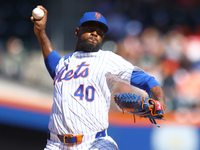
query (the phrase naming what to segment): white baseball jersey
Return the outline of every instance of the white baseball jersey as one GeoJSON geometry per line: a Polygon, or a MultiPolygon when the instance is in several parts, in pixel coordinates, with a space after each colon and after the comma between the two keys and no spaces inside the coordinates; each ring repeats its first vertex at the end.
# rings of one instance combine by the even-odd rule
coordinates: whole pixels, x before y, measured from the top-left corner
{"type": "Polygon", "coordinates": [[[87,53],[83,52],[77,52],[73,53],[69,56],[62,57],[57,66],[55,71],[56,75],[54,79],[54,101],[51,112],[50,117],[49,126],[49,130],[57,134],[63,135],[64,134],[88,134],[88,133],[101,131],[108,128],[108,114],[110,106],[111,94],[114,84],[118,80],[120,80],[130,84],[131,75],[135,67],[130,63],[112,52],[99,50],[98,52],[91,52],[87,53]]]}

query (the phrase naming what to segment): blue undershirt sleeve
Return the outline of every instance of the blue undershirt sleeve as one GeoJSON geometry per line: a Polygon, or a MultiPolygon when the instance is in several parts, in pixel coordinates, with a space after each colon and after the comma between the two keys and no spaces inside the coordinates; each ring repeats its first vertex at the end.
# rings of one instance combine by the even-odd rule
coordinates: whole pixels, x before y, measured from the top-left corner
{"type": "Polygon", "coordinates": [[[155,79],[155,78],[149,75],[142,71],[133,71],[132,74],[130,84],[141,89],[145,90],[149,95],[149,97],[151,93],[152,94],[151,92],[150,94],[150,89],[155,86],[157,85],[161,86],[160,85],[155,79]]]}
{"type": "Polygon", "coordinates": [[[54,79],[55,75],[55,69],[58,63],[61,58],[61,57],[55,50],[53,51],[49,54],[45,60],[45,64],[48,71],[52,79],[54,79]]]}

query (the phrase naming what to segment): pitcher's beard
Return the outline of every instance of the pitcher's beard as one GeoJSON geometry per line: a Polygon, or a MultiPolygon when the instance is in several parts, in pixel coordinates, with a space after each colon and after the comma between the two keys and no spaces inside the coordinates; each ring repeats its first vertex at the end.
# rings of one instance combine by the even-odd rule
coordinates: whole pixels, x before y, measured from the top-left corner
{"type": "Polygon", "coordinates": [[[96,52],[100,49],[101,45],[102,44],[98,42],[95,46],[93,43],[90,43],[86,40],[88,39],[79,39],[79,46],[81,47],[81,51],[88,52],[96,52]]]}

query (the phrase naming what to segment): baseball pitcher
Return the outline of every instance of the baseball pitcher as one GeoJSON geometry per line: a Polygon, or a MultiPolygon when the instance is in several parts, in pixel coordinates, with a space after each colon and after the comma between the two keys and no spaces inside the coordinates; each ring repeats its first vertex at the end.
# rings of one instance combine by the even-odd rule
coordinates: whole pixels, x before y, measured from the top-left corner
{"type": "Polygon", "coordinates": [[[158,82],[151,76],[147,74],[140,68],[132,65],[131,63],[125,60],[120,56],[108,51],[104,51],[100,49],[106,32],[109,30],[106,20],[103,15],[98,12],[86,12],[80,20],[79,24],[75,30],[75,35],[77,38],[77,43],[75,47],[74,52],[63,57],[60,56],[55,50],[45,32],[47,17],[47,10],[42,6],[36,6],[44,11],[44,17],[38,20],[31,16],[31,19],[34,24],[34,31],[38,39],[44,58],[46,67],[53,80],[54,89],[53,104],[50,116],[49,125],[49,135],[45,150],[69,150],[73,149],[78,150],[118,150],[118,147],[116,143],[107,133],[107,129],[109,125],[108,118],[108,114],[110,106],[111,94],[114,86],[117,81],[121,81],[144,90],[150,95],[152,92],[152,97],[160,102],[165,110],[165,98],[164,93],[158,82]]]}

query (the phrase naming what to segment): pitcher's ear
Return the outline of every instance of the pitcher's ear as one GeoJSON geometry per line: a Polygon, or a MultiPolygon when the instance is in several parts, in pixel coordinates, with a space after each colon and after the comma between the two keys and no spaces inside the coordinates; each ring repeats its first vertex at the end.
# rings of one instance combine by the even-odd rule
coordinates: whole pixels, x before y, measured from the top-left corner
{"type": "Polygon", "coordinates": [[[79,28],[77,27],[75,31],[75,36],[77,37],[79,32],[79,28]]]}

